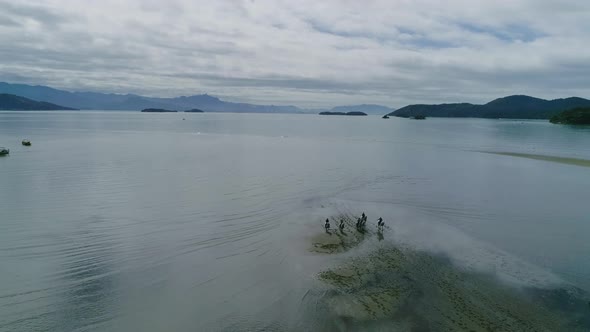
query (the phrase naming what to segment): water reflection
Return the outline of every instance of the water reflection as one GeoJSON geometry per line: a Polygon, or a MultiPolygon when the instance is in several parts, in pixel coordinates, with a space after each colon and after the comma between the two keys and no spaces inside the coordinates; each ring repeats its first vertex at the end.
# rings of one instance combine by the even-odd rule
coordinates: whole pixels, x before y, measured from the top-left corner
{"type": "Polygon", "coordinates": [[[60,306],[57,310],[56,331],[72,331],[90,327],[97,328],[101,325],[112,320],[117,309],[117,289],[115,277],[117,272],[113,264],[117,243],[109,232],[104,217],[95,215],[79,222],[79,228],[71,234],[70,239],[71,243],[65,255],[61,274],[62,278],[61,283],[64,288],[61,294],[61,299],[56,301],[60,306]]]}

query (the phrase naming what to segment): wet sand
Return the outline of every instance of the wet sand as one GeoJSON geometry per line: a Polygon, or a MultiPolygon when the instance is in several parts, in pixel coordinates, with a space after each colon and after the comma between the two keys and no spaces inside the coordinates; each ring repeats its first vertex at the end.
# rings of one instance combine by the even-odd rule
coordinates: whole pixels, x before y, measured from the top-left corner
{"type": "Polygon", "coordinates": [[[573,158],[560,157],[547,155],[531,154],[522,153],[506,152],[499,152],[481,151],[477,151],[479,152],[500,155],[518,157],[546,161],[564,164],[579,166],[586,167],[590,167],[590,160],[585,159],[573,158]]]}
{"type": "MultiPolygon", "coordinates": [[[[446,257],[388,243],[381,243],[370,253],[346,259],[345,263],[319,273],[318,277],[329,289],[319,297],[318,308],[331,317],[337,330],[370,330],[429,331],[590,331],[590,311],[588,294],[579,289],[568,286],[555,289],[525,288],[512,286],[502,283],[492,276],[465,270],[452,264],[446,257]]],[[[318,235],[314,240],[313,251],[325,254],[335,254],[352,249],[364,241],[377,241],[377,232],[358,233],[353,224],[348,229],[348,236],[330,235],[318,235]]]]}

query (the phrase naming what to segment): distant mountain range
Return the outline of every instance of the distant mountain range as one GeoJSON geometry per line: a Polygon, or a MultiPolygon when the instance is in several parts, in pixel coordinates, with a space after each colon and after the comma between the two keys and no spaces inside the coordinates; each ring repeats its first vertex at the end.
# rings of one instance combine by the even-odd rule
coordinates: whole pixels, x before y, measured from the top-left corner
{"type": "MultiPolygon", "coordinates": [[[[456,117],[501,118],[548,119],[562,111],[578,107],[590,107],[590,100],[576,97],[561,99],[547,100],[521,95],[515,95],[497,99],[483,105],[464,103],[457,103],[433,105],[418,104],[406,106],[397,110],[385,106],[370,104],[339,106],[329,109],[304,109],[294,106],[261,105],[253,104],[228,102],[206,94],[168,98],[149,97],[132,94],[110,94],[91,92],[73,92],[60,90],[45,86],[36,86],[21,84],[13,84],[0,82],[0,93],[9,94],[23,97],[41,102],[37,109],[62,109],[103,110],[140,110],[149,108],[177,110],[198,109],[208,112],[265,113],[310,113],[331,112],[343,113],[356,112],[403,117],[413,117],[417,115],[423,115],[427,117],[456,117]]],[[[0,101],[0,109],[15,109],[14,101],[0,101]]],[[[23,103],[22,109],[30,110],[31,104],[23,103]]]]}
{"type": "Polygon", "coordinates": [[[247,112],[270,113],[291,113],[302,112],[297,107],[291,106],[258,105],[226,102],[207,94],[169,98],[162,98],[148,97],[132,94],[109,94],[90,92],[71,92],[43,86],[35,86],[20,84],[12,84],[0,82],[0,93],[9,93],[36,100],[40,100],[67,106],[79,109],[96,110],[140,110],[148,108],[171,109],[192,109],[197,108],[213,112],[247,112]]]}
{"type": "Polygon", "coordinates": [[[578,107],[586,107],[590,106],[590,100],[577,97],[572,97],[563,99],[547,100],[532,97],[523,95],[515,95],[496,99],[484,105],[480,105],[465,103],[459,103],[432,105],[425,105],[419,104],[406,106],[390,113],[387,115],[402,117],[413,117],[419,115],[423,115],[427,117],[462,117],[485,118],[507,118],[530,119],[548,119],[562,111],[578,107]]]}
{"type": "Polygon", "coordinates": [[[20,96],[9,94],[0,93],[0,110],[72,110],[74,109],[46,102],[41,102],[33,100],[20,96]]]}
{"type": "MultiPolygon", "coordinates": [[[[110,94],[90,92],[73,92],[60,90],[45,86],[37,86],[0,82],[0,93],[7,93],[21,96],[35,100],[64,105],[77,109],[88,110],[140,110],[149,108],[166,109],[200,109],[206,112],[266,113],[316,113],[322,111],[330,111],[326,109],[316,110],[303,109],[293,106],[259,105],[253,104],[228,102],[206,94],[168,98],[147,97],[133,94],[110,94]]],[[[377,105],[360,105],[356,106],[343,106],[337,107],[350,111],[360,111],[371,114],[381,114],[393,111],[393,109],[377,105]]],[[[342,111],[334,107],[333,111],[342,111]]]]}
{"type": "Polygon", "coordinates": [[[334,107],[328,111],[331,112],[337,112],[341,113],[356,112],[362,112],[368,114],[381,115],[389,113],[395,110],[386,106],[371,104],[360,104],[362,105],[338,106],[334,107]]]}

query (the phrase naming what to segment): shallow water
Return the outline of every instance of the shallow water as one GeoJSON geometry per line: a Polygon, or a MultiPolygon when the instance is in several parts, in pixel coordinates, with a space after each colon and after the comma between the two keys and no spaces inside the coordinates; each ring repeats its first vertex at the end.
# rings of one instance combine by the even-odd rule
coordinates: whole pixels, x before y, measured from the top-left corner
{"type": "Polygon", "coordinates": [[[560,157],[544,155],[534,154],[521,153],[507,152],[487,152],[490,153],[508,156],[527,158],[537,160],[547,161],[566,164],[570,165],[574,165],[584,167],[590,167],[590,160],[585,159],[573,158],[560,157]]]}
{"type": "Polygon", "coordinates": [[[223,330],[297,330],[324,327],[313,310],[325,286],[317,276],[328,267],[337,266],[350,257],[359,257],[388,242],[447,256],[457,265],[489,275],[516,287],[550,287],[565,283],[590,291],[590,225],[586,206],[590,191],[588,168],[515,156],[483,153],[477,151],[556,156],[565,158],[590,159],[590,129],[552,125],[547,122],[467,119],[383,120],[377,117],[323,117],[311,115],[205,114],[148,114],[136,112],[0,112],[0,145],[11,149],[10,155],[0,160],[0,331],[223,330]],[[325,256],[310,251],[311,238],[323,231],[323,219],[338,213],[358,214],[365,210],[371,223],[382,215],[388,228],[380,242],[375,237],[342,254],[325,256]],[[20,146],[22,138],[31,139],[32,147],[20,146]]]}

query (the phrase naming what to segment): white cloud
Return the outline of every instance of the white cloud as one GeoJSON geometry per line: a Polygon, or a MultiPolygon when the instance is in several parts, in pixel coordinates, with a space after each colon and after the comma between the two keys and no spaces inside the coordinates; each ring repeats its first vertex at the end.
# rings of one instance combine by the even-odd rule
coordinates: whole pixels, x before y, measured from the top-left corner
{"type": "Polygon", "coordinates": [[[576,95],[588,96],[590,81],[590,33],[590,3],[576,0],[535,0],[469,1],[465,0],[329,1],[265,1],[253,0],[197,1],[183,0],[167,1],[113,0],[93,1],[51,0],[22,3],[0,0],[0,77],[16,79],[23,82],[45,84],[65,89],[140,93],[157,96],[206,93],[248,102],[318,106],[358,103],[379,103],[395,107],[416,103],[463,101],[482,102],[507,94],[522,93],[548,98],[576,95]]]}

